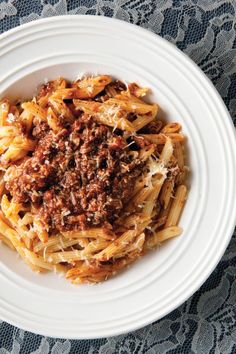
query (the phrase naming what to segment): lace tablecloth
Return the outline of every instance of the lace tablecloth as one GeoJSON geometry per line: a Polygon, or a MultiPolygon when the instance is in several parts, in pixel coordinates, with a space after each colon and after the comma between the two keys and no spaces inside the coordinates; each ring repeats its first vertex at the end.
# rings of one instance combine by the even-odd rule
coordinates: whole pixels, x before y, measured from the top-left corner
{"type": "MultiPolygon", "coordinates": [[[[235,123],[236,123],[236,0],[136,0],[67,0],[0,0],[0,33],[14,27],[39,18],[68,14],[88,14],[115,17],[141,26],[160,35],[173,43],[195,61],[212,81],[226,104],[235,123]]],[[[131,333],[113,338],[81,341],[56,339],[44,337],[27,332],[0,321],[0,354],[45,354],[49,353],[58,354],[113,354],[118,353],[122,354],[191,353],[218,353],[227,354],[236,353],[236,232],[227,250],[221,261],[213,273],[201,288],[185,303],[166,317],[146,327],[131,333]]]]}

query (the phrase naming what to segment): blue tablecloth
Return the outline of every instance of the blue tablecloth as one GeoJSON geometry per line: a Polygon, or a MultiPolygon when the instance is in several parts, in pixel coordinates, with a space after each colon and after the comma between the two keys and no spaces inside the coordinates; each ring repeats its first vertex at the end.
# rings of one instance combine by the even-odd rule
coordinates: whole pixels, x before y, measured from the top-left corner
{"type": "MultiPolygon", "coordinates": [[[[0,0],[0,33],[14,27],[39,18],[68,14],[88,14],[115,17],[141,26],[160,35],[173,43],[195,61],[212,81],[226,104],[235,123],[236,123],[236,0],[212,0],[121,0],[115,1],[103,0],[0,0]]],[[[56,339],[44,337],[27,332],[0,321],[0,354],[12,353],[17,354],[45,354],[49,353],[58,354],[76,353],[81,354],[121,354],[192,353],[218,353],[227,354],[236,353],[236,232],[227,250],[221,261],[213,273],[201,288],[185,303],[166,317],[140,330],[113,338],[81,341],[56,339]]]]}

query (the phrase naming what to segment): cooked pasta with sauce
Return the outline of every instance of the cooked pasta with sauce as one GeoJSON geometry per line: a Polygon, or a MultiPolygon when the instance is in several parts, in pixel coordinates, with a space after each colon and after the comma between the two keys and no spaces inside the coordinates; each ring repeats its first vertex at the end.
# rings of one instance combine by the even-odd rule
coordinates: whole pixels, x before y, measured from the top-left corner
{"type": "Polygon", "coordinates": [[[182,210],[187,196],[186,179],[188,169],[185,164],[185,139],[179,123],[164,123],[158,117],[158,105],[147,103],[144,99],[149,90],[132,83],[125,85],[107,75],[82,78],[73,82],[60,78],[42,85],[36,97],[29,101],[21,102],[12,102],[6,98],[0,100],[0,167],[1,171],[0,190],[1,201],[0,216],[0,238],[8,246],[17,251],[33,271],[44,272],[52,270],[65,273],[66,278],[75,283],[97,283],[105,280],[166,240],[181,234],[182,230],[178,225],[182,210]]]}

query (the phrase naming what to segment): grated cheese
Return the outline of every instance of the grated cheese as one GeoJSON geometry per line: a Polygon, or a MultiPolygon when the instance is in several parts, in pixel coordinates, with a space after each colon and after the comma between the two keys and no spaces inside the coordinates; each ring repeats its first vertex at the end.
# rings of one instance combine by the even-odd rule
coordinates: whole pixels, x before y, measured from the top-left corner
{"type": "Polygon", "coordinates": [[[152,176],[158,173],[159,174],[161,174],[166,177],[168,170],[164,165],[163,162],[159,161],[158,162],[156,161],[152,158],[150,158],[149,161],[148,166],[151,176],[152,176]]]}
{"type": "Polygon", "coordinates": [[[2,103],[1,106],[3,111],[7,111],[8,109],[8,105],[6,103],[2,103]]]}
{"type": "Polygon", "coordinates": [[[7,121],[10,123],[11,123],[15,121],[15,116],[11,113],[9,113],[7,117],[7,121]]]}
{"type": "Polygon", "coordinates": [[[81,72],[79,72],[77,76],[75,81],[78,81],[82,79],[85,75],[85,73],[81,72]]]}

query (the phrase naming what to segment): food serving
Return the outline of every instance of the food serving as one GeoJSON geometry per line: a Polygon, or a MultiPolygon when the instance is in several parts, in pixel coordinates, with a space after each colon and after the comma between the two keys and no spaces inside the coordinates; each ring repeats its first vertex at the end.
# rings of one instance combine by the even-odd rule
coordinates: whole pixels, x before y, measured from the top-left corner
{"type": "Polygon", "coordinates": [[[64,273],[73,283],[100,282],[105,280],[169,238],[180,235],[182,231],[178,224],[187,194],[186,182],[187,168],[185,164],[184,143],[185,139],[179,123],[164,123],[157,118],[158,106],[143,101],[149,90],[132,83],[127,85],[106,75],[84,77],[72,82],[60,78],[43,84],[39,89],[37,96],[30,101],[22,102],[11,102],[6,97],[0,101],[0,160],[1,176],[0,191],[1,199],[0,222],[0,237],[5,244],[17,251],[32,270],[39,272],[53,270],[64,273]]]}

